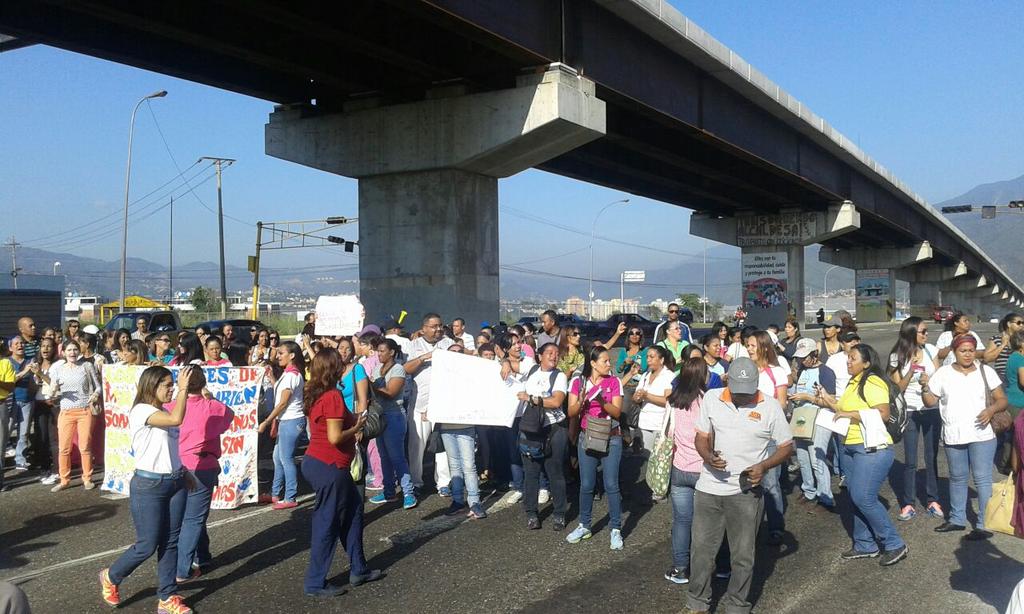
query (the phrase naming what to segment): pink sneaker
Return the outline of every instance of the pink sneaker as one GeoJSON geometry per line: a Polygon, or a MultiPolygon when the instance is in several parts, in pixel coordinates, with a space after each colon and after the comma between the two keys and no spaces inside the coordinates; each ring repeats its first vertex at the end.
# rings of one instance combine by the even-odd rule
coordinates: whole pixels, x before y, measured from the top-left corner
{"type": "Polygon", "coordinates": [[[294,508],[298,506],[297,502],[293,501],[278,501],[272,505],[272,509],[277,510],[281,510],[290,509],[294,508]]]}

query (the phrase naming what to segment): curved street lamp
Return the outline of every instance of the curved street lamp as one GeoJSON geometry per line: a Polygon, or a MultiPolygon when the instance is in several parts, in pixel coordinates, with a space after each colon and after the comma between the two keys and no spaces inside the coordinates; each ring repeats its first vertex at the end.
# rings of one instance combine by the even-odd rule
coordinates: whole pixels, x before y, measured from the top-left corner
{"type": "Polygon", "coordinates": [[[594,266],[594,256],[593,247],[595,236],[597,222],[602,213],[613,205],[620,204],[624,205],[629,203],[629,199],[620,199],[607,204],[598,212],[594,219],[592,226],[592,230],[590,246],[590,265],[589,286],[588,299],[589,297],[588,312],[588,316],[593,318],[593,309],[594,293],[593,288],[594,266]]]}

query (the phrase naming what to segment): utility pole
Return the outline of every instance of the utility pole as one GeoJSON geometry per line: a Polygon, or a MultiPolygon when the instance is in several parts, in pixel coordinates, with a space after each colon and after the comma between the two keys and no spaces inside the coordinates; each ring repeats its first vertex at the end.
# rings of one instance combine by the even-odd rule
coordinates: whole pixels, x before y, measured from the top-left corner
{"type": "Polygon", "coordinates": [[[227,307],[226,272],[225,266],[224,243],[223,209],[222,196],[222,165],[229,165],[237,161],[233,159],[212,157],[201,157],[199,161],[206,160],[210,160],[215,164],[217,181],[218,213],[219,236],[220,270],[221,318],[226,319],[227,307]]]}
{"type": "Polygon", "coordinates": [[[170,200],[169,244],[168,277],[168,306],[173,300],[173,195],[170,200]]]}
{"type": "Polygon", "coordinates": [[[12,263],[11,276],[13,279],[13,286],[16,291],[18,288],[18,276],[20,269],[17,265],[16,256],[16,249],[22,245],[17,243],[14,234],[9,238],[9,242],[5,244],[5,247],[9,247],[11,251],[12,263]]]}
{"type": "Polygon", "coordinates": [[[252,320],[258,320],[259,312],[259,295],[260,291],[259,276],[263,222],[258,220],[257,225],[257,232],[255,256],[250,259],[249,266],[250,271],[254,274],[252,301],[252,320]]]}

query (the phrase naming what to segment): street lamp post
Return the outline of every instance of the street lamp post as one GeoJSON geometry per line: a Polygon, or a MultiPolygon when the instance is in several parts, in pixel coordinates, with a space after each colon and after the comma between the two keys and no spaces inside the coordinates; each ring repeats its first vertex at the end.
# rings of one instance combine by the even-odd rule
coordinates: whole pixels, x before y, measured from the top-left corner
{"type": "Polygon", "coordinates": [[[61,262],[57,261],[53,263],[53,276],[56,276],[58,268],[61,266],[61,262]]]}
{"type": "Polygon", "coordinates": [[[829,273],[835,269],[840,267],[837,265],[835,265],[826,270],[823,280],[823,312],[825,312],[827,317],[827,281],[829,273]]]}
{"type": "Polygon", "coordinates": [[[594,219],[592,226],[591,242],[589,247],[590,255],[589,295],[588,296],[589,300],[588,307],[588,315],[593,318],[593,311],[594,293],[593,288],[594,266],[594,255],[593,246],[595,237],[597,221],[603,212],[610,207],[617,204],[628,204],[630,199],[620,199],[607,204],[598,212],[594,219]]]}
{"type": "Polygon", "coordinates": [[[139,100],[135,106],[131,115],[128,148],[125,188],[125,201],[123,221],[122,247],[120,271],[119,309],[122,313],[125,308],[126,282],[126,267],[127,249],[130,178],[132,155],[132,145],[135,119],[137,111],[143,102],[150,99],[163,97],[167,95],[167,90],[160,90],[139,100]]]}

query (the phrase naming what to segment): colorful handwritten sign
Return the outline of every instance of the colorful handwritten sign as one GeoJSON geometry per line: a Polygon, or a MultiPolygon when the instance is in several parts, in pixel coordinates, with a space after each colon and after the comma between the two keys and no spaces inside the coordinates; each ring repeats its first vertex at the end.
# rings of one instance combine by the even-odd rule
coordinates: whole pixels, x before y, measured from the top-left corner
{"type": "MultiPolygon", "coordinates": [[[[208,389],[214,397],[229,406],[235,415],[232,425],[221,437],[222,454],[220,459],[221,469],[218,486],[214,490],[211,508],[216,509],[231,509],[257,500],[257,405],[264,371],[254,367],[204,367],[208,389]]],[[[138,381],[146,367],[115,364],[107,366],[103,373],[105,417],[105,477],[102,489],[129,496],[130,481],[135,468],[129,425],[129,414],[134,402],[138,381]]],[[[172,375],[177,378],[177,368],[171,367],[172,375]]]]}

